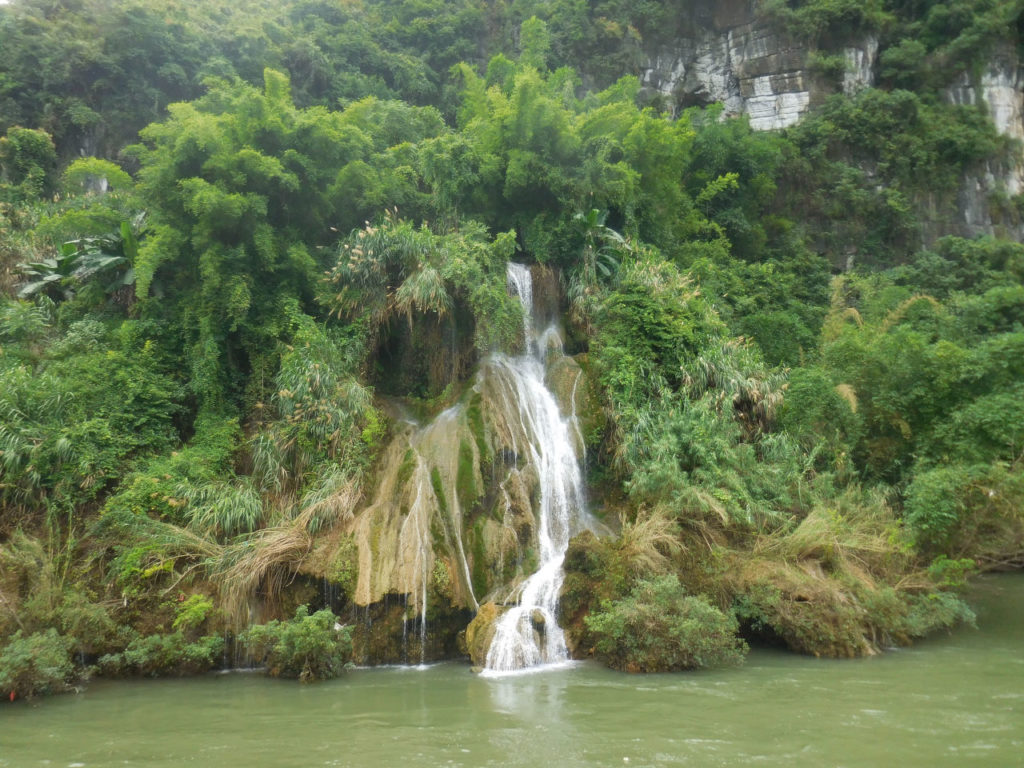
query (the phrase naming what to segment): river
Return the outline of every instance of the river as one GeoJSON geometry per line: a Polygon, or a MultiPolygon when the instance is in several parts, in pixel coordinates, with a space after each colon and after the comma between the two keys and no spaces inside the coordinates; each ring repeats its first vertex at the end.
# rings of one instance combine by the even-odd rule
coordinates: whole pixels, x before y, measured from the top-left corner
{"type": "Polygon", "coordinates": [[[0,766],[50,766],[86,768],[105,766],[242,766],[249,768],[304,766],[741,766],[901,766],[1020,765],[1024,757],[1024,574],[984,578],[972,589],[979,629],[966,628],[872,658],[849,661],[820,660],[756,648],[741,668],[688,674],[641,676],[612,672],[592,663],[499,679],[480,678],[458,663],[416,668],[357,669],[334,681],[311,685],[265,679],[254,673],[219,674],[184,680],[92,682],[83,693],[0,706],[0,766]]]}

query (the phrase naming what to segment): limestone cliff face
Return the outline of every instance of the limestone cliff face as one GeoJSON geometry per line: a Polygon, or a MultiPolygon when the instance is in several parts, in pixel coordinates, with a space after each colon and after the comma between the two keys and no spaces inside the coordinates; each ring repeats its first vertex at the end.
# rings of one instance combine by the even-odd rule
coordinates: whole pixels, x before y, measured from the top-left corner
{"type": "MultiPolygon", "coordinates": [[[[808,65],[813,51],[804,43],[792,39],[756,11],[754,0],[699,0],[691,5],[690,16],[682,25],[687,31],[671,42],[648,47],[641,82],[649,94],[659,94],[676,112],[690,106],[722,102],[726,116],[747,115],[754,130],[778,130],[796,124],[813,105],[840,89],[849,95],[874,84],[880,42],[869,35],[842,49],[824,53],[845,59],[845,70],[839,83],[816,75],[808,65]]],[[[1024,193],[1024,157],[1019,146],[1002,161],[990,163],[965,176],[955,200],[923,200],[924,219],[922,246],[950,233],[963,236],[991,235],[1024,240],[1024,221],[1006,214],[1007,207],[992,204],[1024,193]]],[[[1024,68],[1014,46],[999,47],[982,73],[964,73],[946,88],[946,98],[953,104],[984,106],[1000,134],[1024,142],[1024,68]]]]}
{"type": "MultiPolygon", "coordinates": [[[[1014,47],[1007,45],[998,49],[984,70],[974,79],[968,72],[961,75],[946,91],[946,96],[952,103],[964,105],[984,105],[999,133],[1019,142],[1024,141],[1024,67],[1014,47]]],[[[958,206],[963,216],[963,225],[966,235],[995,235],[1024,241],[1024,222],[1004,220],[993,216],[993,197],[1012,197],[1024,193],[1024,155],[1019,144],[1013,153],[1004,162],[989,163],[976,174],[970,175],[964,179],[958,198],[958,206]]]]}
{"type": "MultiPolygon", "coordinates": [[[[650,49],[641,80],[649,91],[659,93],[677,108],[721,102],[728,116],[747,114],[754,130],[776,130],[795,124],[814,102],[829,92],[807,68],[809,48],[803,44],[792,40],[754,13],[754,3],[741,0],[695,3],[688,26],[691,32],[669,44],[650,49]]],[[[842,50],[848,66],[841,85],[846,92],[853,92],[873,83],[873,70],[878,51],[878,41],[867,37],[860,44],[842,50]]]]}
{"type": "Polygon", "coordinates": [[[947,90],[947,96],[951,102],[958,104],[973,105],[984,103],[997,129],[1001,134],[1024,140],[1024,73],[1016,51],[1008,45],[998,49],[975,84],[968,73],[964,73],[947,90]]]}

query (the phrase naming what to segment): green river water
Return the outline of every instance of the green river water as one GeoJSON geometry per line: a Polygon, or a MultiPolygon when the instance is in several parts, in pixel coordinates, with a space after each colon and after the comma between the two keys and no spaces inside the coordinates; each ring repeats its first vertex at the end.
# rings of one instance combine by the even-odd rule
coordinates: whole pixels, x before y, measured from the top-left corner
{"type": "Polygon", "coordinates": [[[742,668],[693,674],[638,676],[607,671],[595,664],[502,679],[481,679],[463,665],[353,670],[337,681],[306,686],[245,673],[212,675],[197,679],[91,683],[83,693],[0,707],[0,766],[50,766],[88,768],[103,766],[244,766],[248,768],[298,766],[712,766],[724,765],[893,766],[1024,765],[1024,574],[984,579],[974,591],[979,630],[965,629],[876,657],[850,661],[817,660],[769,650],[754,650],[742,668]]]}

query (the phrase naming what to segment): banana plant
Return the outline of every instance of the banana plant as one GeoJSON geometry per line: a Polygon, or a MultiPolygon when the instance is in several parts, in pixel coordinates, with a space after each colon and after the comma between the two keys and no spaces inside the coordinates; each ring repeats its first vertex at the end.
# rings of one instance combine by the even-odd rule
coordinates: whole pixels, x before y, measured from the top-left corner
{"type": "Polygon", "coordinates": [[[54,298],[67,299],[73,295],[70,286],[78,258],[77,247],[71,242],[60,245],[57,255],[34,262],[21,263],[16,266],[28,280],[18,291],[19,298],[26,299],[41,294],[54,298]]]}
{"type": "Polygon", "coordinates": [[[28,280],[18,291],[19,298],[30,298],[41,293],[51,297],[66,300],[73,296],[77,286],[90,281],[100,275],[110,275],[113,271],[113,278],[106,287],[106,293],[111,294],[125,286],[135,284],[134,264],[138,253],[138,233],[144,228],[145,212],[141,212],[130,221],[122,221],[116,231],[97,236],[85,237],[65,242],[59,248],[56,256],[45,258],[39,261],[19,264],[18,268],[28,280]]]}

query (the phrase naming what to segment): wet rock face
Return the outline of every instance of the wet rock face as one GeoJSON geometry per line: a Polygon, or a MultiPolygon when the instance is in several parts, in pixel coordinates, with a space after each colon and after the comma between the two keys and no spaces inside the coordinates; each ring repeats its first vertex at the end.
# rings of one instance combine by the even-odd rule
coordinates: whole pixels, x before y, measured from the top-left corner
{"type": "MultiPolygon", "coordinates": [[[[547,540],[576,520],[541,523],[542,513],[558,506],[544,498],[576,499],[573,509],[582,515],[582,490],[545,496],[544,489],[552,487],[552,469],[576,464],[584,450],[583,433],[575,417],[577,410],[596,411],[594,389],[581,365],[564,355],[557,325],[537,331],[537,323],[556,319],[560,298],[557,274],[535,267],[530,294],[529,353],[514,357],[496,355],[482,362],[476,377],[455,404],[423,424],[399,414],[392,427],[392,437],[376,469],[371,491],[339,536],[333,551],[321,553],[323,575],[328,579],[327,564],[342,559],[345,567],[329,569],[343,574],[353,607],[371,617],[356,635],[357,648],[384,648],[382,659],[431,657],[451,630],[443,617],[478,612],[486,619],[489,614],[479,603],[502,602],[542,565],[547,540]],[[565,461],[558,461],[556,447],[565,450],[565,461]],[[550,392],[555,381],[561,399],[550,392]]],[[[539,616],[531,626],[538,637],[554,637],[558,629],[553,616],[539,616]]],[[[467,649],[481,646],[485,655],[495,630],[467,632],[467,649]]]]}
{"type": "MultiPolygon", "coordinates": [[[[790,39],[763,20],[755,18],[751,4],[728,2],[695,9],[690,34],[650,52],[641,84],[669,99],[678,108],[722,102],[727,116],[747,114],[754,130],[778,130],[794,124],[806,113],[813,100],[824,94],[807,68],[808,47],[790,39]]],[[[850,93],[873,84],[873,71],[878,52],[878,40],[870,37],[842,51],[849,64],[841,86],[850,93]]]]}
{"type": "Polygon", "coordinates": [[[486,662],[486,658],[495,634],[497,621],[506,610],[491,601],[480,606],[479,611],[466,629],[466,644],[472,663],[476,667],[483,668],[486,662]]]}
{"type": "Polygon", "coordinates": [[[343,622],[352,628],[353,661],[358,664],[372,665],[381,664],[416,664],[456,658],[464,656],[459,647],[458,637],[472,618],[472,612],[442,604],[437,605],[430,617],[425,632],[420,618],[410,606],[408,598],[402,595],[388,595],[381,601],[365,607],[350,605],[340,613],[343,622]]]}
{"type": "Polygon", "coordinates": [[[477,375],[456,403],[423,424],[399,415],[374,474],[373,490],[340,532],[333,551],[320,553],[325,564],[343,560],[344,568],[331,568],[344,576],[353,607],[371,617],[356,635],[357,649],[385,649],[384,658],[429,658],[451,633],[446,617],[479,613],[480,618],[466,633],[466,647],[482,665],[493,637],[504,638],[509,632],[486,622],[509,610],[492,605],[506,603],[517,618],[524,614],[523,631],[542,661],[561,660],[566,654],[555,612],[561,577],[561,554],[575,530],[589,526],[579,464],[583,450],[583,433],[575,417],[579,405],[595,399],[583,368],[564,354],[556,322],[559,297],[557,276],[549,270],[510,264],[510,278],[529,316],[524,318],[525,352],[514,356],[496,354],[481,362],[477,375]],[[550,381],[560,382],[561,402],[551,391],[550,381]]]}

